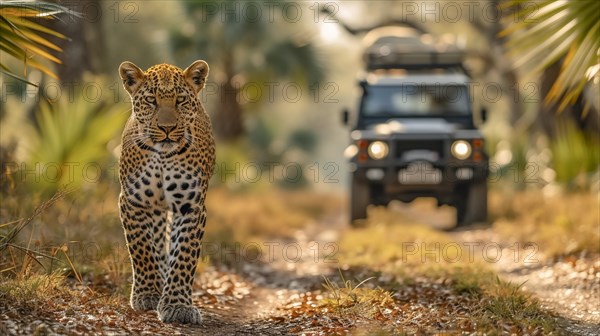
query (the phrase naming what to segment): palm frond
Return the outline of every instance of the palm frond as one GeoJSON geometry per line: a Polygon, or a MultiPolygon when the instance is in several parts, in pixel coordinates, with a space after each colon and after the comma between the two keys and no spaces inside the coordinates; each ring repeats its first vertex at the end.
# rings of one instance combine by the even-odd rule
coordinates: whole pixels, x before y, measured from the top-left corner
{"type": "MultiPolygon", "coordinates": [[[[60,64],[61,60],[49,51],[62,52],[57,45],[44,38],[42,34],[54,36],[63,39],[67,37],[57,32],[31,20],[32,19],[55,19],[56,15],[69,12],[67,8],[56,4],[40,1],[18,1],[8,0],[0,2],[0,52],[6,54],[23,61],[23,77],[17,75],[15,71],[10,70],[3,61],[5,59],[0,57],[0,64],[1,72],[26,83],[32,84],[25,79],[27,66],[40,70],[53,78],[57,78],[56,74],[45,63],[52,62],[60,64]]],[[[73,16],[78,14],[70,12],[73,16]]]]}
{"type": "Polygon", "coordinates": [[[71,98],[64,96],[51,104],[43,101],[36,113],[36,132],[30,135],[32,142],[29,154],[32,165],[39,164],[43,166],[50,164],[59,166],[63,172],[68,172],[54,179],[43,179],[31,184],[34,188],[44,191],[55,191],[60,185],[69,185],[76,188],[85,181],[85,165],[96,164],[108,159],[106,146],[122,129],[125,122],[129,116],[126,105],[113,103],[105,99],[94,102],[86,100],[81,91],[75,90],[71,98]]]}
{"type": "Polygon", "coordinates": [[[504,7],[516,9],[513,17],[522,18],[508,25],[501,35],[510,37],[506,45],[511,55],[518,59],[514,66],[527,69],[530,76],[537,75],[553,64],[562,59],[561,71],[545,99],[546,104],[559,103],[559,111],[577,101],[587,83],[599,74],[593,70],[600,66],[600,23],[599,19],[600,7],[600,1],[553,1],[549,0],[533,3],[523,0],[514,0],[506,3],[504,7]]]}

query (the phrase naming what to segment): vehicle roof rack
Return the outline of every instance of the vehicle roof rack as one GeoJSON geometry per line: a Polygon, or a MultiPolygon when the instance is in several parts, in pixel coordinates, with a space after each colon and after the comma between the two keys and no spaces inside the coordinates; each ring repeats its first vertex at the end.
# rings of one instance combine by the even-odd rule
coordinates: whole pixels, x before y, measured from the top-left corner
{"type": "Polygon", "coordinates": [[[366,49],[364,53],[364,59],[367,71],[371,71],[381,69],[395,69],[420,70],[441,68],[450,69],[458,69],[465,70],[463,64],[465,57],[465,53],[453,45],[440,45],[436,46],[423,43],[417,39],[393,36],[386,36],[379,39],[366,49]]]}

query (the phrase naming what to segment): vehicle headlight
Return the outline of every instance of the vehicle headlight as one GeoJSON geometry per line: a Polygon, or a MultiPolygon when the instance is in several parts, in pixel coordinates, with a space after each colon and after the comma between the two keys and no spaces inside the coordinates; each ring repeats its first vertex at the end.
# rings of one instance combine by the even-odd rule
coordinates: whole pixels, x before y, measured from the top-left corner
{"type": "Polygon", "coordinates": [[[371,158],[377,160],[385,158],[388,155],[389,151],[388,145],[384,142],[380,141],[373,141],[368,147],[368,153],[371,158]]]}
{"type": "Polygon", "coordinates": [[[469,158],[471,154],[472,150],[470,143],[464,140],[457,140],[452,143],[451,150],[452,155],[458,159],[463,160],[469,158]]]}

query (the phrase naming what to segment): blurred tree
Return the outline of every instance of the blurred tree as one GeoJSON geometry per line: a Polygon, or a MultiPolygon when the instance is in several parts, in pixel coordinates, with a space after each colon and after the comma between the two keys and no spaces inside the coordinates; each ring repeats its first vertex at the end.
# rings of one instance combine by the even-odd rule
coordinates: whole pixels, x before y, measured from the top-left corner
{"type": "MultiPolygon", "coordinates": [[[[518,76],[512,63],[506,55],[506,37],[499,33],[504,29],[501,20],[490,20],[482,15],[475,15],[467,21],[472,27],[474,32],[481,34],[490,46],[482,51],[467,51],[470,55],[478,58],[486,64],[484,71],[488,73],[495,71],[499,74],[499,79],[498,83],[501,87],[501,92],[507,96],[506,100],[509,105],[510,120],[510,124],[516,128],[518,133],[523,130],[521,126],[525,111],[524,102],[521,98],[521,88],[515,90],[515,85],[519,83],[518,76]]],[[[491,8],[499,8],[500,0],[485,0],[481,2],[487,2],[491,8]]]]}
{"type": "Polygon", "coordinates": [[[220,84],[218,107],[214,113],[215,132],[218,138],[227,141],[234,140],[245,134],[241,92],[250,85],[262,87],[262,96],[253,97],[254,102],[266,97],[268,90],[279,83],[273,83],[283,78],[290,79],[307,88],[322,81],[324,76],[324,71],[311,38],[302,23],[282,19],[289,7],[298,5],[282,0],[272,1],[268,3],[226,0],[222,1],[206,0],[184,1],[185,8],[191,20],[191,26],[181,25],[181,29],[173,33],[173,47],[182,64],[189,63],[191,59],[204,58],[211,66],[212,80],[220,84]]]}
{"type": "Polygon", "coordinates": [[[80,16],[72,16],[65,20],[58,20],[51,23],[51,28],[69,37],[69,40],[58,40],[55,42],[63,51],[63,58],[64,64],[58,64],[56,70],[62,83],[69,85],[80,82],[82,80],[84,73],[89,72],[93,74],[101,74],[103,67],[103,61],[105,53],[105,42],[102,25],[103,19],[103,10],[100,0],[82,0],[78,1],[67,1],[70,13],[80,13],[80,16]]]}

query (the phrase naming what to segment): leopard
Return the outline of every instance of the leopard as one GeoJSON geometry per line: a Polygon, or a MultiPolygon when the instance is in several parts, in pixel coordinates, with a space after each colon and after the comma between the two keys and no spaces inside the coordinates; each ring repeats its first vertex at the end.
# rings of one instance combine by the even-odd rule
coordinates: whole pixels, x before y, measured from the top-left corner
{"type": "Polygon", "coordinates": [[[210,178],[213,174],[215,158],[215,142],[210,118],[201,101],[200,94],[205,85],[209,70],[208,64],[202,60],[197,60],[184,70],[168,63],[155,65],[144,71],[131,62],[125,61],[118,67],[124,88],[130,96],[132,109],[123,131],[118,169],[121,188],[118,203],[119,213],[132,266],[133,275],[130,304],[134,310],[143,311],[155,310],[161,322],[168,323],[201,324],[202,318],[200,310],[193,305],[192,294],[196,267],[200,254],[207,218],[205,202],[210,178]]]}

